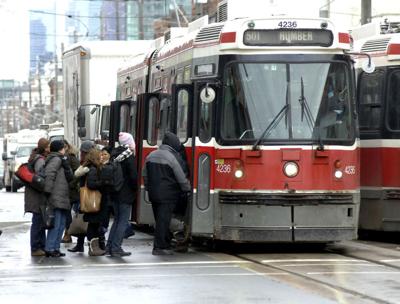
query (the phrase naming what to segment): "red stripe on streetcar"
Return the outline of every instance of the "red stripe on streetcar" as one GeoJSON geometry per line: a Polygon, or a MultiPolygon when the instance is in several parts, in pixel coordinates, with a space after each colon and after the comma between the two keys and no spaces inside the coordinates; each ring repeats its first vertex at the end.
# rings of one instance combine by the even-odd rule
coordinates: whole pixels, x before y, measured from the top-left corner
{"type": "Polygon", "coordinates": [[[350,39],[350,34],[346,33],[340,33],[340,31],[338,35],[339,41],[339,43],[350,44],[351,38],[350,39]]]}
{"type": "Polygon", "coordinates": [[[224,32],[226,33],[221,33],[220,39],[220,43],[235,43],[236,39],[236,32],[224,32]]]}
{"type": "Polygon", "coordinates": [[[387,54],[390,55],[400,55],[400,44],[389,44],[387,50],[387,54]]]}

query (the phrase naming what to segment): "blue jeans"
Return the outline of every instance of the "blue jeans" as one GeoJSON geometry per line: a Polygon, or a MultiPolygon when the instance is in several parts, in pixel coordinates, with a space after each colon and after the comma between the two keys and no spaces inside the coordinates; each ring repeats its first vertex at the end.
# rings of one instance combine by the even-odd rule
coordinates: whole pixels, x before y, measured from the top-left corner
{"type": "Polygon", "coordinates": [[[46,234],[45,232],[43,219],[41,213],[32,213],[32,223],[30,231],[30,242],[31,250],[32,252],[40,249],[44,250],[46,243],[46,234]]]}
{"type": "Polygon", "coordinates": [[[46,245],[46,251],[50,252],[55,251],[60,249],[60,245],[62,237],[65,227],[66,223],[66,219],[68,210],[61,209],[55,208],[54,211],[55,218],[54,223],[54,228],[48,230],[46,245]]]}
{"type": "Polygon", "coordinates": [[[112,252],[118,252],[122,251],[122,244],[125,233],[127,226],[127,224],[130,218],[131,212],[131,205],[117,202],[113,202],[114,212],[114,220],[108,237],[107,244],[107,248],[112,252]]]}

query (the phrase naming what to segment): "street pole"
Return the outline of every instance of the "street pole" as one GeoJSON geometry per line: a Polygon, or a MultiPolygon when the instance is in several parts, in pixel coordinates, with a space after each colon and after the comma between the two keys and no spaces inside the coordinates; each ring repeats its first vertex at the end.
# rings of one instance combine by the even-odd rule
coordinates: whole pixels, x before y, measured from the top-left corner
{"type": "Polygon", "coordinates": [[[120,28],[119,11],[119,1],[117,0],[115,2],[115,9],[116,25],[116,40],[120,40],[120,28]]]}
{"type": "Polygon", "coordinates": [[[144,6],[143,0],[138,0],[139,12],[138,16],[139,20],[139,40],[144,40],[144,28],[143,11],[143,4],[144,6]]]}
{"type": "Polygon", "coordinates": [[[320,8],[319,13],[319,17],[324,18],[330,18],[330,6],[331,0],[322,0],[322,6],[320,8]]]}
{"type": "MultiPolygon", "coordinates": [[[[55,77],[54,86],[53,99],[51,104],[50,107],[51,112],[54,112],[54,105],[57,105],[58,99],[58,65],[57,46],[57,18],[55,13],[54,18],[54,24],[55,22],[54,29],[54,56],[55,74],[54,72],[55,77]]],[[[57,6],[56,1],[54,1],[55,11],[57,14],[57,6]]]]}
{"type": "Polygon", "coordinates": [[[371,0],[361,0],[361,25],[372,22],[371,21],[371,10],[372,12],[371,5],[371,0]]]}

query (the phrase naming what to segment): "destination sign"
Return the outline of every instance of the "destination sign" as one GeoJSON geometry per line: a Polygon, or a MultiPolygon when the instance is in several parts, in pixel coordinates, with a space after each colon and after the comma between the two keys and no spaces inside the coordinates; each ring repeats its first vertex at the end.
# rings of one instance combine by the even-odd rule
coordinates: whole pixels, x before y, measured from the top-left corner
{"type": "Polygon", "coordinates": [[[331,31],[324,29],[277,29],[275,30],[246,30],[244,33],[243,41],[245,45],[252,46],[321,46],[328,47],[332,45],[333,41],[333,35],[331,31]]]}

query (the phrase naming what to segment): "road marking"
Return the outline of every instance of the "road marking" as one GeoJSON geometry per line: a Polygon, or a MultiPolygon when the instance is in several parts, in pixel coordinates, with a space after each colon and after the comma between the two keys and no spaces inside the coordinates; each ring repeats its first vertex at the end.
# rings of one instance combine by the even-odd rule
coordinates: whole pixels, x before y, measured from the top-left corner
{"type": "Polygon", "coordinates": [[[153,266],[188,266],[192,265],[204,267],[204,266],[219,265],[222,267],[224,265],[232,267],[236,264],[251,264],[251,261],[244,261],[238,260],[234,261],[228,260],[230,261],[198,261],[176,262],[165,262],[131,263],[115,263],[107,264],[109,263],[101,264],[88,264],[66,265],[39,265],[15,266],[1,265],[0,269],[4,270],[11,269],[19,270],[32,269],[57,269],[77,267],[82,268],[89,268],[123,267],[153,266]]]}
{"type": "MultiPolygon", "coordinates": [[[[291,274],[283,272],[278,273],[276,272],[267,272],[259,273],[247,272],[245,273],[205,273],[195,274],[191,273],[177,274],[136,274],[130,273],[122,274],[126,277],[134,278],[163,277],[168,277],[166,278],[175,277],[208,277],[231,276],[258,276],[262,275],[273,276],[287,276],[291,274]]],[[[45,283],[47,281],[38,279],[36,276],[25,276],[23,277],[19,277],[9,278],[11,277],[4,278],[0,278],[0,282],[7,281],[7,282],[12,281],[39,281],[45,283]]],[[[115,280],[115,275],[102,275],[101,278],[104,279],[109,278],[115,280]]],[[[56,281],[65,281],[68,279],[61,278],[56,281]]],[[[48,282],[53,282],[55,279],[49,279],[48,282]]]]}
{"type": "Polygon", "coordinates": [[[184,265],[191,265],[222,264],[250,264],[253,262],[247,261],[237,260],[233,261],[229,260],[230,261],[198,261],[176,262],[154,262],[132,263],[123,263],[101,264],[84,264],[79,266],[84,267],[117,267],[121,266],[125,267],[130,266],[163,266],[184,265]]]}
{"type": "Polygon", "coordinates": [[[274,259],[272,260],[263,260],[260,262],[265,263],[272,263],[291,262],[360,262],[360,260],[352,259],[274,259]]]}
{"type": "Polygon", "coordinates": [[[307,272],[308,275],[315,275],[334,274],[400,274],[400,272],[381,271],[370,271],[372,272],[367,271],[361,272],[363,271],[356,272],[358,271],[351,272],[353,271],[334,271],[332,272],[307,272]]]}
{"type": "Polygon", "coordinates": [[[376,267],[387,267],[383,265],[379,265],[360,263],[351,264],[349,263],[330,263],[332,264],[325,263],[327,264],[321,263],[315,263],[313,264],[291,264],[281,265],[279,266],[286,267],[297,267],[316,266],[357,266],[376,267]]]}

